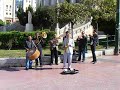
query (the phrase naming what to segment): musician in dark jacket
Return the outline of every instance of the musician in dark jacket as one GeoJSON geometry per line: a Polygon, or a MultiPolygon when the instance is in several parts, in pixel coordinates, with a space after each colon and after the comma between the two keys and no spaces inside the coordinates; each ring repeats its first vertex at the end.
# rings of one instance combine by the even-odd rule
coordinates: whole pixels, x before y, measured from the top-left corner
{"type": "Polygon", "coordinates": [[[50,42],[50,46],[51,56],[51,66],[53,63],[53,57],[55,57],[55,64],[58,65],[58,41],[55,36],[50,42]]]}
{"type": "Polygon", "coordinates": [[[27,40],[25,42],[26,55],[26,68],[25,69],[27,70],[32,68],[32,60],[29,59],[28,54],[27,52],[33,48],[35,47],[35,45],[34,41],[33,41],[31,36],[28,36],[27,40]]]}
{"type": "Polygon", "coordinates": [[[34,41],[36,46],[40,52],[40,56],[35,60],[35,66],[36,70],[38,66],[38,60],[40,62],[40,66],[41,68],[43,64],[42,55],[42,48],[44,44],[44,40],[43,39],[38,32],[37,32],[35,36],[34,41]]]}
{"type": "Polygon", "coordinates": [[[97,61],[95,52],[97,43],[98,43],[98,36],[96,32],[97,31],[93,31],[93,35],[90,35],[90,45],[92,53],[93,59],[92,63],[95,64],[97,61]]]}
{"type": "Polygon", "coordinates": [[[87,42],[87,37],[86,37],[84,32],[82,32],[82,35],[77,38],[78,48],[79,56],[78,61],[81,61],[81,55],[82,57],[82,62],[86,61],[85,60],[85,54],[87,42]]]}

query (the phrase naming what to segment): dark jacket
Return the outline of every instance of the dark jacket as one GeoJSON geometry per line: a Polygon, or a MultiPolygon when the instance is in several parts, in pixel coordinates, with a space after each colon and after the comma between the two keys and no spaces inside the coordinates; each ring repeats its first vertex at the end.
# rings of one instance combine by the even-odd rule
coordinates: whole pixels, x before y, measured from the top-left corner
{"type": "Polygon", "coordinates": [[[98,35],[96,34],[92,34],[94,35],[90,37],[90,45],[96,46],[98,43],[98,35]]]}
{"type": "Polygon", "coordinates": [[[87,37],[85,36],[81,36],[83,37],[79,39],[78,37],[77,41],[79,49],[82,49],[86,47],[87,43],[87,37]]]}
{"type": "Polygon", "coordinates": [[[35,47],[35,44],[33,40],[31,41],[26,40],[25,43],[24,47],[26,48],[24,49],[31,49],[35,47]]]}
{"type": "Polygon", "coordinates": [[[50,50],[53,50],[55,44],[56,48],[55,46],[56,50],[58,50],[58,40],[56,39],[54,44],[50,42],[54,40],[54,38],[49,42],[50,44],[50,50]]]}

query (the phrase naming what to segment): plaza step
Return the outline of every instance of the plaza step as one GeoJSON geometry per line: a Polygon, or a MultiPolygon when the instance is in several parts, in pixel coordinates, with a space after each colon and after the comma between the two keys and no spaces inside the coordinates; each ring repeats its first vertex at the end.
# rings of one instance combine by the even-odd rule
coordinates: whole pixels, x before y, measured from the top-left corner
{"type": "MultiPolygon", "coordinates": [[[[25,65],[25,57],[21,58],[0,58],[0,67],[24,67],[25,65]]],[[[104,50],[105,49],[101,50],[97,50],[96,53],[97,58],[98,56],[107,55],[113,55],[114,53],[114,49],[110,49],[104,50]]],[[[49,65],[50,63],[50,59],[51,61],[50,56],[44,56],[42,57],[43,59],[43,65],[49,65]]],[[[86,53],[86,60],[88,58],[92,58],[92,54],[91,51],[88,51],[88,53],[86,53]]],[[[58,63],[61,63],[63,60],[63,55],[59,55],[58,58],[58,63]]],[[[73,62],[77,60],[78,59],[78,55],[73,55],[73,62]]],[[[33,60],[33,66],[35,66],[35,60],[33,60]]]]}

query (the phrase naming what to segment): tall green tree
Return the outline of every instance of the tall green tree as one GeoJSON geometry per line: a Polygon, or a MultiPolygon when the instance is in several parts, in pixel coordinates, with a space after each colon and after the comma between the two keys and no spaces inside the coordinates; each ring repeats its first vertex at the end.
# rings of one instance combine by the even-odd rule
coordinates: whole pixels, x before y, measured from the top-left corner
{"type": "Polygon", "coordinates": [[[89,11],[88,11],[86,6],[83,5],[85,4],[79,3],[74,4],[68,3],[66,0],[64,3],[60,4],[60,8],[58,9],[60,9],[59,22],[62,23],[67,23],[72,22],[73,24],[77,22],[75,21],[79,21],[86,20],[86,17],[87,19],[90,15],[89,11]]]}

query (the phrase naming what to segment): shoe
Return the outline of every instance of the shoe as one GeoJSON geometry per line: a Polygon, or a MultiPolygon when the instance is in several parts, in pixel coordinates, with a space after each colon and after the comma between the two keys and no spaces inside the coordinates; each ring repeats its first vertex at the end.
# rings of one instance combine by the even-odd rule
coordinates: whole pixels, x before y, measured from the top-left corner
{"type": "Polygon", "coordinates": [[[53,63],[50,63],[50,65],[53,65],[53,63]]]}
{"type": "Polygon", "coordinates": [[[82,60],[83,63],[85,60],[82,60]]]}
{"type": "Polygon", "coordinates": [[[27,68],[25,68],[25,70],[30,70],[27,68]]]}
{"type": "Polygon", "coordinates": [[[69,69],[64,69],[63,73],[64,72],[67,72],[68,70],[69,69]]]}
{"type": "Polygon", "coordinates": [[[91,63],[94,64],[97,62],[95,61],[93,62],[91,63]]]}
{"type": "Polygon", "coordinates": [[[55,64],[58,65],[58,63],[55,64]]]}
{"type": "Polygon", "coordinates": [[[71,68],[68,68],[68,70],[73,71],[75,69],[71,68]]]}
{"type": "Polygon", "coordinates": [[[94,61],[91,61],[92,64],[94,61]]]}
{"type": "Polygon", "coordinates": [[[40,67],[43,67],[43,65],[40,65],[40,67]]]}
{"type": "Polygon", "coordinates": [[[31,66],[29,69],[33,69],[31,66]]]}
{"type": "Polygon", "coordinates": [[[79,58],[78,61],[81,61],[79,58]]]}

